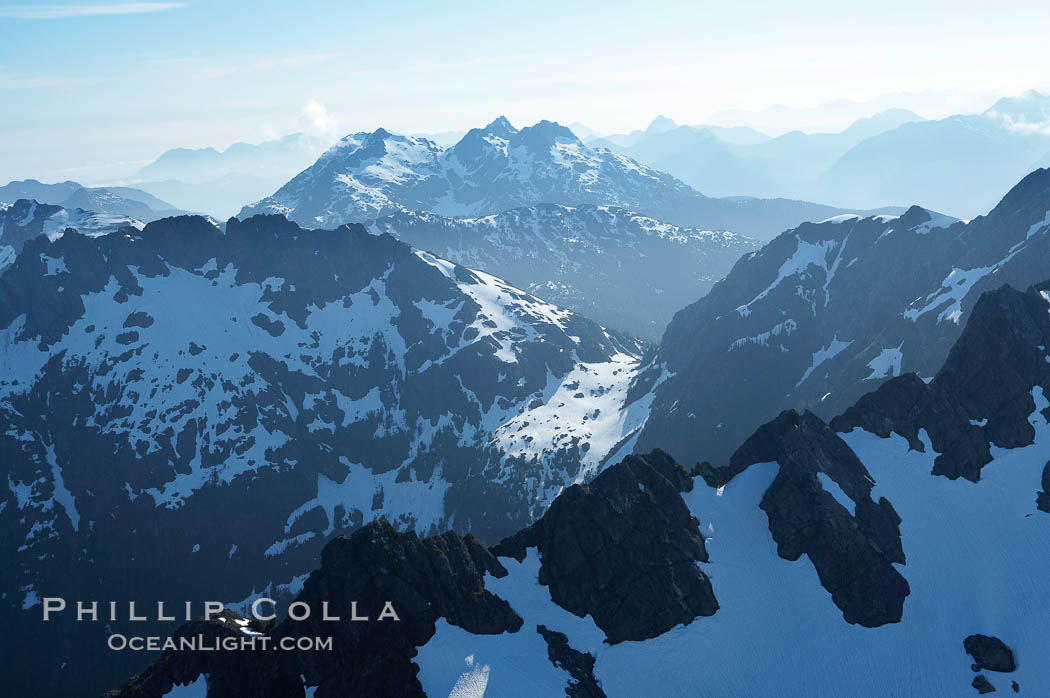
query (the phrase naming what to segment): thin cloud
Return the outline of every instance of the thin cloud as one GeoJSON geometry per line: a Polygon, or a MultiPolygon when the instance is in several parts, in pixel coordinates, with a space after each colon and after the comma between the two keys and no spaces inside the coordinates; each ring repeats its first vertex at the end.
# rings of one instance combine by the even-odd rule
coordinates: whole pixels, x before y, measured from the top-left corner
{"type": "Polygon", "coordinates": [[[330,113],[325,105],[317,100],[311,100],[303,106],[300,112],[300,121],[305,124],[304,130],[312,135],[332,140],[338,136],[338,120],[330,113]]]}
{"type": "Polygon", "coordinates": [[[46,20],[98,16],[155,13],[184,7],[186,2],[133,2],[129,3],[81,4],[46,4],[0,5],[0,17],[16,19],[39,19],[46,20]]]}

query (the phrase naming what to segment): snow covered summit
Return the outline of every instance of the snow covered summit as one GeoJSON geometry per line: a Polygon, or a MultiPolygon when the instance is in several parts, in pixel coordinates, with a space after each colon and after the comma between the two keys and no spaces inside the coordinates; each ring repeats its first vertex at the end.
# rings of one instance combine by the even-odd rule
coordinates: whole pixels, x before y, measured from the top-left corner
{"type": "Polygon", "coordinates": [[[784,199],[766,200],[744,198],[710,199],[669,175],[602,148],[587,147],[568,128],[547,120],[519,130],[515,128],[502,116],[483,128],[472,129],[456,144],[446,149],[425,138],[393,134],[383,129],[348,135],[271,196],[243,207],[240,218],[259,213],[281,213],[305,227],[330,227],[349,222],[359,222],[404,211],[420,211],[459,217],[482,216],[539,204],[619,206],[676,225],[729,230],[767,238],[804,220],[818,220],[845,212],[837,208],[784,199]]]}

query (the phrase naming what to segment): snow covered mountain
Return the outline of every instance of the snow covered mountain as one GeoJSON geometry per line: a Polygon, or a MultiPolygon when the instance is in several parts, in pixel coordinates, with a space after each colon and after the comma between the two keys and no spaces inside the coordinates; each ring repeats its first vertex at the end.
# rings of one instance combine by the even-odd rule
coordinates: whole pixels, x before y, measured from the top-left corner
{"type": "Polygon", "coordinates": [[[757,241],[734,233],[677,227],[618,208],[586,205],[578,207],[542,204],[478,218],[450,218],[428,213],[404,212],[380,218],[366,225],[372,232],[389,233],[415,246],[471,268],[482,269],[546,300],[582,314],[605,326],[614,327],[656,342],[675,312],[709,291],[714,282],[724,277],[738,257],[761,246],[757,241]]]}
{"type": "Polygon", "coordinates": [[[391,134],[384,130],[348,135],[273,195],[243,208],[241,218],[258,213],[280,213],[306,227],[328,227],[349,222],[361,222],[404,211],[423,211],[445,216],[476,217],[543,203],[576,206],[586,204],[622,207],[675,225],[733,231],[766,239],[804,220],[822,219],[845,211],[807,202],[740,198],[722,200],[706,197],[673,177],[609,151],[586,147],[569,129],[547,120],[518,131],[502,116],[484,128],[472,130],[448,150],[424,138],[391,134]]]}
{"type": "Polygon", "coordinates": [[[1050,599],[1039,582],[1050,574],[1050,465],[1050,282],[1023,293],[1006,287],[984,294],[943,367],[929,384],[910,374],[894,378],[828,425],[811,413],[785,412],[757,430],[721,468],[704,464],[689,473],[661,451],[629,457],[584,485],[567,488],[537,522],[491,548],[454,532],[421,540],[378,521],[330,542],[297,598],[312,609],[309,621],[284,620],[267,629],[234,613],[182,626],[175,637],[236,638],[258,633],[271,639],[331,637],[330,651],[169,652],[111,695],[121,698],[203,695],[219,698],[351,695],[458,696],[775,696],[802,697],[963,696],[991,692],[1037,695],[1050,680],[1050,638],[1044,630],[1050,599]],[[389,599],[401,621],[319,622],[323,601],[345,620],[353,600],[372,606],[389,599]]]}
{"type": "Polygon", "coordinates": [[[653,403],[653,416],[636,444],[639,449],[663,448],[681,462],[722,461],[759,425],[785,409],[805,407],[828,419],[884,380],[908,371],[932,377],[946,357],[981,293],[1007,282],[1021,289],[1050,276],[1050,170],[1038,170],[1016,185],[989,214],[962,224],[915,207],[899,217],[839,218],[800,226],[740,260],[726,278],[704,298],[679,312],[670,324],[652,364],[637,380],[638,395],[649,395],[653,381],[662,380],[653,403]]]}
{"type": "Polygon", "coordinates": [[[359,226],[308,232],[276,215],[229,221],[224,234],[202,217],[169,218],[111,236],[33,236],[0,279],[0,455],[7,478],[0,494],[1,589],[0,618],[10,639],[30,634],[39,641],[0,651],[4,661],[18,663],[27,684],[11,688],[15,695],[85,695],[113,685],[143,658],[107,650],[101,623],[59,628],[39,621],[41,597],[128,599],[243,599],[259,589],[297,588],[327,538],[378,517],[424,532],[454,527],[494,541],[534,519],[563,488],[592,476],[645,419],[647,404],[622,407],[643,346],[481,272],[471,271],[359,226]]]}
{"type": "Polygon", "coordinates": [[[85,187],[76,182],[70,181],[53,184],[47,184],[31,179],[14,181],[0,187],[0,202],[12,203],[20,199],[29,199],[44,204],[58,205],[68,209],[81,209],[98,213],[127,216],[148,222],[162,218],[187,213],[146,192],[132,187],[85,187]]]}
{"type": "Polygon", "coordinates": [[[58,206],[40,203],[31,200],[21,199],[11,204],[0,203],[0,273],[12,264],[27,241],[39,236],[45,236],[52,241],[61,237],[67,229],[74,229],[85,235],[94,236],[108,234],[125,227],[141,230],[145,224],[140,221],[126,216],[75,209],[71,210],[58,206]]]}

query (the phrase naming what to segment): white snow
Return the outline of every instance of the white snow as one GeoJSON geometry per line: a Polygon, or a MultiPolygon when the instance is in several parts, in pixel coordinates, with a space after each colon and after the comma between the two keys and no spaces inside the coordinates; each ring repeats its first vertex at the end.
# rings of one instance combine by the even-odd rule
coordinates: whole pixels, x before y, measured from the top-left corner
{"type": "Polygon", "coordinates": [[[22,606],[22,610],[27,610],[41,603],[40,599],[37,593],[34,589],[30,588],[25,595],[22,606]]]}
{"type": "Polygon", "coordinates": [[[855,516],[855,512],[856,504],[829,475],[823,472],[818,472],[817,477],[823,489],[831,494],[837,502],[849,511],[852,516],[855,516]]]}
{"type": "Polygon", "coordinates": [[[192,683],[184,686],[176,685],[170,690],[164,694],[165,698],[206,698],[207,694],[207,676],[202,674],[192,683]]]}
{"type": "Polygon", "coordinates": [[[54,276],[60,273],[68,273],[68,269],[63,258],[53,258],[41,253],[40,260],[46,264],[47,270],[44,276],[54,276]]]}
{"type": "Polygon", "coordinates": [[[563,695],[565,677],[548,662],[546,646],[533,640],[537,623],[566,634],[573,649],[596,655],[595,675],[610,698],[645,696],[778,696],[815,698],[973,695],[971,661],[962,648],[963,639],[974,632],[997,636],[1012,648],[1019,667],[1013,674],[986,674],[1002,695],[1010,695],[1010,681],[1018,681],[1022,695],[1037,694],[1050,682],[1050,635],[1046,631],[1050,600],[1043,582],[1050,574],[1050,518],[1035,509],[1034,495],[1050,451],[1050,427],[1037,410],[1050,404],[1036,387],[1035,443],[1015,450],[993,448],[993,461],[984,467],[980,483],[931,476],[935,454],[924,431],[925,453],[911,450],[903,437],[881,438],[858,429],[844,436],[877,482],[872,498],[887,497],[902,518],[901,533],[907,564],[897,566],[911,586],[901,622],[870,629],[846,623],[805,555],[793,563],[779,557],[759,501],[778,471],[777,463],[755,464],[717,491],[697,478],[693,492],[682,495],[708,537],[709,562],[700,565],[710,578],[721,608],[715,615],[675,628],[654,639],[608,646],[590,618],[578,618],[557,607],[537,580],[538,558],[532,549],[523,563],[501,558],[510,574],[502,579],[486,578],[486,588],[507,600],[525,621],[519,633],[478,637],[440,621],[435,636],[419,652],[420,679],[429,695],[448,695],[471,655],[488,667],[490,696],[563,695]]]}
{"type": "Polygon", "coordinates": [[[961,303],[976,283],[995,270],[1000,265],[993,265],[969,270],[954,268],[944,280],[940,289],[926,296],[926,304],[920,308],[911,308],[902,313],[905,318],[915,321],[924,314],[947,303],[948,305],[938,316],[938,323],[947,319],[959,325],[962,314],[961,303]]]}
{"type": "Polygon", "coordinates": [[[836,356],[852,344],[852,340],[846,341],[838,340],[836,334],[830,344],[826,347],[822,347],[813,353],[810,367],[804,373],[800,379],[796,384],[796,387],[801,386],[817,367],[836,356]]]}
{"type": "Polygon", "coordinates": [[[946,228],[959,221],[958,219],[931,211],[926,211],[932,219],[912,228],[912,232],[920,235],[924,235],[935,229],[946,228]]]}
{"type": "MultiPolygon", "coordinates": [[[[831,275],[827,261],[827,254],[839,244],[837,240],[826,240],[814,243],[803,239],[796,233],[797,247],[793,255],[783,262],[778,271],[776,279],[760,293],[742,308],[747,310],[758,301],[764,298],[786,279],[795,275],[803,276],[811,265],[824,270],[827,282],[831,275]]],[[[739,307],[737,312],[744,315],[739,307]]]]}
{"type": "MultiPolygon", "coordinates": [[[[767,331],[754,336],[744,337],[733,341],[729,346],[727,351],[732,351],[747,345],[751,344],[765,347],[770,345],[770,341],[772,338],[789,335],[797,329],[797,324],[794,320],[789,318],[779,323],[767,331]]],[[[787,350],[782,343],[777,345],[782,352],[787,350]]]]}
{"type": "MultiPolygon", "coordinates": [[[[419,678],[428,696],[453,696],[452,688],[463,685],[478,685],[476,666],[487,668],[483,687],[490,697],[511,698],[530,698],[562,695],[569,679],[568,673],[552,665],[547,657],[547,644],[535,628],[542,624],[568,634],[577,625],[592,642],[580,643],[578,637],[569,634],[570,641],[576,649],[583,651],[593,643],[600,645],[602,634],[588,621],[579,619],[553,604],[547,589],[538,584],[539,559],[534,549],[530,549],[525,560],[519,564],[514,559],[501,560],[511,574],[499,580],[486,575],[486,588],[508,601],[520,614],[522,609],[530,610],[519,632],[490,636],[473,635],[442,620],[438,621],[435,634],[427,644],[420,647],[415,662],[421,669],[419,678]],[[464,670],[468,656],[473,658],[473,665],[464,670]],[[464,676],[471,677],[474,683],[460,683],[464,676]]],[[[481,696],[483,693],[465,693],[461,696],[481,696]]]]}
{"type": "MultiPolygon", "coordinates": [[[[338,524],[349,524],[336,517],[337,508],[342,507],[346,519],[354,512],[360,512],[366,522],[381,516],[393,522],[411,521],[417,530],[426,531],[435,527],[441,520],[444,510],[443,502],[449,485],[438,468],[429,482],[423,482],[413,479],[397,483],[399,468],[377,475],[363,465],[340,458],[341,462],[350,469],[343,482],[335,482],[322,473],[317,474],[317,495],[289,515],[285,525],[285,534],[289,532],[296,521],[304,514],[320,508],[327,516],[328,526],[323,535],[329,535],[338,524]],[[383,495],[383,506],[373,510],[373,499],[378,495],[383,495]]],[[[278,554],[285,549],[281,548],[273,554],[278,554]]]]}
{"type": "Polygon", "coordinates": [[[1030,226],[1024,238],[1012,246],[1004,258],[988,266],[966,270],[959,269],[954,267],[941,284],[940,288],[926,296],[924,306],[917,308],[910,308],[903,313],[903,317],[916,321],[923,315],[937,308],[947,305],[937,316],[937,323],[947,320],[959,324],[962,318],[962,302],[977,283],[986,277],[995,273],[1016,256],[1030,241],[1037,234],[1050,226],[1050,211],[1040,220],[1030,226]]]}
{"type": "Polygon", "coordinates": [[[76,507],[74,497],[65,484],[61,467],[58,463],[53,444],[48,444],[46,448],[47,460],[52,473],[54,491],[53,495],[54,501],[63,506],[75,532],[79,530],[80,515],[76,507]]]}
{"type": "Polygon", "coordinates": [[[861,216],[857,214],[841,214],[821,220],[818,224],[830,223],[835,224],[839,224],[852,221],[861,220],[861,216]]]}
{"type": "Polygon", "coordinates": [[[902,352],[903,343],[896,348],[884,348],[877,357],[866,365],[872,369],[872,373],[864,380],[869,380],[893,377],[901,375],[901,366],[903,357],[902,352]]]}

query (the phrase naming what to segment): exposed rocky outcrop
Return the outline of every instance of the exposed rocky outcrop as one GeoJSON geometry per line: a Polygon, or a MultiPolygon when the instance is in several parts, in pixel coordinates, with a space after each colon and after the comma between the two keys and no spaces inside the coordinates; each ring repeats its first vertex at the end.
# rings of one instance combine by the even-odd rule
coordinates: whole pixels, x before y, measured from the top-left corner
{"type": "Polygon", "coordinates": [[[548,644],[548,657],[553,664],[567,671],[572,678],[566,689],[566,698],[605,698],[606,695],[595,678],[593,674],[595,659],[591,654],[580,652],[570,647],[566,634],[551,630],[540,624],[536,629],[548,644]]]}
{"type": "Polygon", "coordinates": [[[563,492],[539,521],[493,548],[495,553],[523,559],[529,546],[538,548],[542,562],[538,581],[549,587],[553,601],[580,617],[591,615],[610,643],[654,637],[675,626],[715,613],[719,607],[708,578],[696,563],[709,560],[698,524],[679,494],[692,489],[692,481],[684,469],[663,452],[655,451],[645,456],[631,456],[601,474],[587,485],[575,485],[563,492]]]}
{"type": "MultiPolygon", "coordinates": [[[[500,578],[507,573],[494,554],[524,556],[528,547],[539,547],[542,561],[539,580],[550,587],[554,602],[581,616],[590,614],[611,643],[649,638],[718,609],[709,581],[696,563],[708,559],[696,522],[680,495],[693,487],[689,474],[665,454],[656,451],[646,456],[632,456],[601,474],[592,484],[566,489],[540,521],[490,550],[474,537],[449,533],[420,540],[414,533],[402,533],[384,521],[371,522],[349,537],[337,537],[323,549],[321,567],[310,575],[297,599],[311,607],[310,617],[302,622],[286,618],[266,632],[275,643],[286,637],[332,638],[333,651],[203,653],[168,651],[148,669],[111,695],[123,698],[152,698],[163,695],[173,684],[186,685],[207,673],[210,698],[300,696],[303,686],[317,686],[317,697],[351,695],[422,696],[413,657],[433,635],[438,618],[478,635],[536,631],[546,640],[550,661],[570,674],[565,693],[570,698],[600,698],[605,695],[594,675],[595,657],[572,647],[564,634],[541,625],[528,629],[508,603],[484,588],[485,574],[500,578]],[[380,620],[376,615],[389,600],[401,620],[380,620]],[[328,601],[328,613],[342,618],[341,622],[324,622],[322,601],[328,601]],[[357,614],[370,614],[369,622],[349,622],[356,601],[357,614]],[[253,681],[237,683],[237,676],[251,673],[253,681]]],[[[234,616],[229,621],[197,621],[181,627],[176,636],[199,633],[222,638],[246,622],[234,616]]]]}
{"type": "MultiPolygon", "coordinates": [[[[251,696],[280,698],[303,695],[303,685],[318,687],[317,696],[373,695],[392,696],[423,696],[413,660],[417,647],[426,643],[434,633],[438,617],[478,635],[520,631],[523,622],[507,603],[484,589],[484,574],[502,577],[507,572],[479,540],[451,532],[421,540],[413,533],[400,533],[387,522],[372,522],[350,536],[336,538],[323,549],[321,568],[311,574],[297,600],[310,606],[310,618],[298,622],[287,617],[268,634],[276,645],[283,638],[332,638],[332,650],[281,652],[250,651],[218,652],[168,651],[144,673],[111,694],[122,698],[162,696],[174,683],[189,684],[203,673],[208,675],[210,698],[251,696]],[[389,601],[400,620],[380,618],[384,604],[389,601]],[[323,600],[328,602],[328,615],[341,617],[340,622],[324,621],[323,600]],[[367,621],[349,622],[355,614],[369,617],[367,621]]],[[[228,621],[198,621],[182,626],[175,636],[203,633],[209,637],[241,633],[235,617],[228,621]]]]}
{"type": "MultiPolygon", "coordinates": [[[[167,651],[146,671],[132,678],[119,690],[106,693],[107,698],[153,698],[165,695],[176,686],[190,686],[204,674],[208,677],[209,695],[222,696],[257,696],[261,698],[302,698],[304,694],[302,680],[293,673],[293,667],[285,653],[221,649],[202,651],[167,651]]],[[[249,619],[225,609],[221,614],[210,620],[197,619],[180,627],[171,635],[175,641],[192,640],[209,647],[215,647],[226,641],[237,642],[249,638],[244,629],[253,629],[249,619]]]]}
{"type": "Polygon", "coordinates": [[[1047,359],[1050,342],[1050,315],[1041,284],[1023,293],[1006,286],[983,294],[975,305],[969,321],[960,338],[949,353],[944,365],[928,385],[912,373],[893,379],[866,396],[830,423],[836,431],[848,431],[857,426],[886,438],[893,431],[907,438],[913,449],[925,450],[918,431],[925,429],[938,456],[934,464],[933,474],[978,481],[982,467],[993,459],[989,447],[1014,448],[1031,444],[1035,433],[1027,418],[1036,407],[1030,391],[1033,385],[1050,388],[1050,363],[1047,359]]]}
{"type": "Polygon", "coordinates": [[[1038,509],[1045,512],[1050,513],[1050,461],[1048,461],[1042,472],[1041,480],[1042,490],[1038,492],[1036,500],[1038,509]]]}
{"type": "Polygon", "coordinates": [[[984,675],[976,675],[972,682],[972,686],[977,690],[978,694],[982,695],[995,692],[996,690],[993,684],[992,685],[984,675]]]}
{"type": "Polygon", "coordinates": [[[996,637],[979,634],[973,634],[964,639],[964,649],[973,659],[976,670],[984,670],[1008,673],[1016,670],[1016,664],[1011,650],[1003,641],[996,637]]]}
{"type": "Polygon", "coordinates": [[[870,496],[874,481],[863,464],[837,434],[812,413],[799,414],[789,411],[762,427],[738,449],[725,468],[701,467],[701,473],[709,484],[719,486],[754,463],[777,462],[780,470],[759,504],[768,516],[770,529],[782,558],[795,561],[803,554],[808,555],[826,589],[848,622],[873,627],[901,620],[904,599],[910,591],[908,583],[892,564],[905,562],[899,531],[900,518],[889,501],[881,497],[877,503],[870,496]],[[823,486],[818,474],[828,477],[850,501],[844,504],[823,486]]]}

